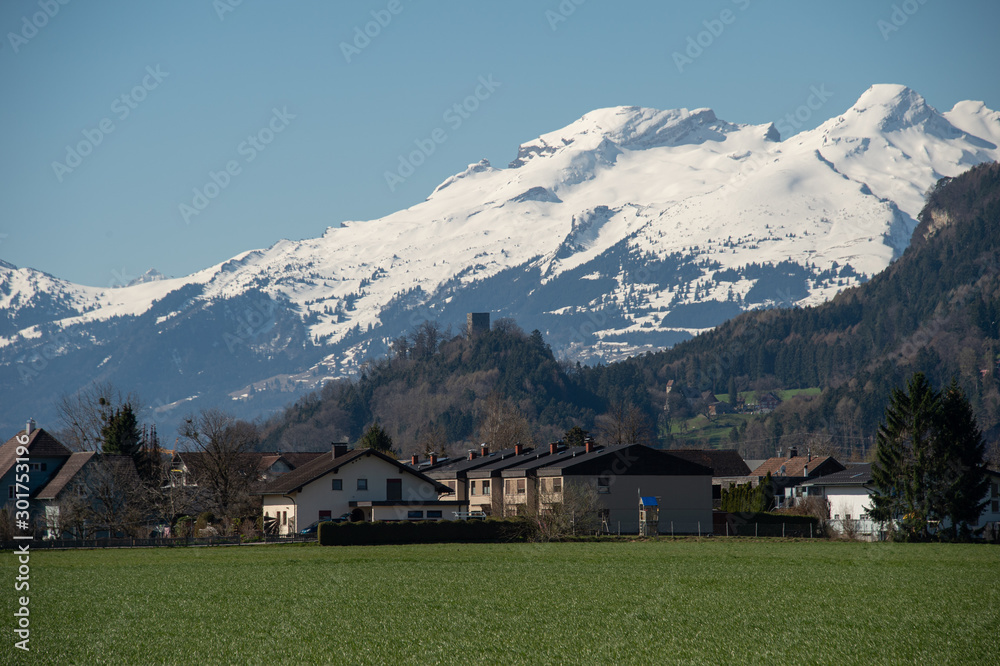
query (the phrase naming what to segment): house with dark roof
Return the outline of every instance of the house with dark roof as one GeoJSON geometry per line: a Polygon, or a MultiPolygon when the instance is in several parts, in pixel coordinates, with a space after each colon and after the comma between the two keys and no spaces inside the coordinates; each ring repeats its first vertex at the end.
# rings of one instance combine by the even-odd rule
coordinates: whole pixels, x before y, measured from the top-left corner
{"type": "Polygon", "coordinates": [[[53,436],[43,429],[35,427],[35,423],[29,420],[25,429],[18,432],[0,447],[0,490],[3,494],[3,501],[9,508],[14,507],[19,499],[28,500],[30,518],[40,523],[41,511],[38,505],[33,501],[40,489],[47,485],[71,456],[72,452],[56,440],[53,436]]]}
{"type": "MultiPolygon", "coordinates": [[[[870,497],[874,490],[871,471],[872,463],[849,463],[844,470],[803,482],[793,488],[786,489],[786,504],[802,503],[811,497],[819,497],[825,502],[831,526],[842,532],[846,527],[859,538],[880,539],[884,537],[884,527],[871,520],[868,513],[871,509],[870,497]]],[[[1000,471],[988,470],[991,480],[985,499],[986,504],[976,524],[971,527],[975,530],[985,529],[995,535],[1000,534],[1000,471]]],[[[945,521],[943,526],[948,526],[949,522],[945,521]]]]}
{"type": "Polygon", "coordinates": [[[492,452],[487,445],[483,444],[478,452],[470,450],[465,458],[452,461],[445,465],[438,466],[425,472],[430,477],[449,487],[450,491],[444,498],[470,502],[469,510],[474,513],[482,513],[486,515],[502,515],[502,511],[494,512],[493,475],[506,466],[515,463],[514,458],[519,456],[534,455],[534,450],[520,445],[510,448],[492,452]],[[478,470],[487,470],[487,474],[469,475],[478,470]]]}
{"type": "Polygon", "coordinates": [[[553,443],[546,447],[529,448],[517,445],[512,449],[505,449],[490,456],[486,463],[466,471],[469,494],[470,511],[481,512],[486,515],[500,517],[513,514],[507,499],[527,491],[526,485],[514,482],[511,493],[506,492],[507,486],[502,473],[509,468],[529,463],[550,455],[561,448],[559,443],[553,443]]]}
{"type": "MultiPolygon", "coordinates": [[[[604,529],[636,534],[639,530],[639,497],[656,498],[658,506],[658,528],[660,533],[695,533],[710,534],[712,530],[712,469],[664,451],[639,444],[626,445],[578,450],[572,449],[550,457],[544,464],[523,467],[525,481],[534,476],[537,484],[538,511],[544,513],[551,505],[560,504],[572,493],[595,493],[604,529]]],[[[521,469],[514,467],[504,471],[504,479],[518,480],[521,469]]]]}
{"type": "Polygon", "coordinates": [[[467,513],[468,502],[438,498],[450,488],[405,464],[374,449],[349,450],[346,444],[334,444],[330,452],[314,459],[268,483],[261,491],[265,524],[282,534],[292,533],[316,521],[349,514],[351,521],[441,520],[453,518],[455,513],[467,513]]]}
{"type": "Polygon", "coordinates": [[[750,469],[737,450],[693,449],[673,449],[668,452],[673,455],[712,469],[712,489],[713,507],[718,508],[721,503],[721,491],[733,485],[746,483],[754,480],[750,469]]]}
{"type": "Polygon", "coordinates": [[[36,499],[44,509],[45,521],[45,539],[84,538],[111,536],[119,532],[124,533],[145,524],[147,516],[140,515],[140,507],[134,504],[141,483],[133,460],[130,456],[105,454],[90,451],[73,453],[57,473],[37,494],[36,499]]]}

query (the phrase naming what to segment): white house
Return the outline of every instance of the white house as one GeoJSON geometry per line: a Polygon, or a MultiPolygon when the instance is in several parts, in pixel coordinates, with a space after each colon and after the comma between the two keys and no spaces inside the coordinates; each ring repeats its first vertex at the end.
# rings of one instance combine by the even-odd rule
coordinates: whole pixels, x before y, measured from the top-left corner
{"type": "MultiPolygon", "coordinates": [[[[832,526],[838,530],[848,524],[860,538],[879,538],[880,526],[869,518],[870,498],[872,492],[871,463],[849,465],[845,470],[803,483],[795,488],[796,499],[817,496],[826,500],[832,526]]],[[[987,497],[987,503],[978,521],[972,528],[976,530],[985,528],[988,538],[1000,532],[1000,472],[989,470],[991,481],[987,497]]]]}
{"type": "Polygon", "coordinates": [[[453,518],[456,512],[467,512],[468,503],[457,500],[438,500],[439,494],[450,491],[447,487],[404,464],[373,449],[348,450],[346,444],[335,444],[330,454],[323,455],[283,475],[266,485],[261,492],[265,524],[274,526],[279,534],[293,533],[315,521],[349,514],[352,521],[436,520],[453,518]]]}

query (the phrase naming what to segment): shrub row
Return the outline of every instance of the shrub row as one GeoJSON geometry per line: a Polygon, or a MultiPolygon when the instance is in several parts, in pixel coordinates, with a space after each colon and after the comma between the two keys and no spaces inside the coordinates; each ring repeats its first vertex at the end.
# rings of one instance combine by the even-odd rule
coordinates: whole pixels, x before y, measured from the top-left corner
{"type": "Polygon", "coordinates": [[[324,522],[319,525],[318,538],[320,545],[371,545],[458,542],[498,542],[525,541],[534,538],[535,528],[531,522],[523,518],[452,521],[360,522],[348,522],[342,523],[324,522]]]}

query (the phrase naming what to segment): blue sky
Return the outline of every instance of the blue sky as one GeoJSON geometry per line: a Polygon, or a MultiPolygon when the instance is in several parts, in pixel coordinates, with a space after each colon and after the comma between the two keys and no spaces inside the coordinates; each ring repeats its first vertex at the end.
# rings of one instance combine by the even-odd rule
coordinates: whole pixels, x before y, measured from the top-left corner
{"type": "Polygon", "coordinates": [[[88,285],[105,286],[126,281],[152,267],[177,277],[282,239],[311,238],[344,220],[372,219],[420,202],[440,181],[484,157],[501,167],[515,157],[518,145],[600,107],[626,105],[672,108],[711,107],[722,119],[743,123],[776,122],[805,102],[812,86],[825,86],[831,97],[801,128],[808,129],[847,108],[873,83],[904,83],[942,111],[966,98],[1000,110],[1000,2],[939,0],[807,2],[748,0],[689,2],[604,2],[597,0],[470,2],[383,1],[266,3],[255,0],[203,0],[180,2],[9,0],[0,7],[0,212],[0,258],[88,285]],[[416,169],[390,189],[384,175],[420,145],[435,147],[416,169]]]}

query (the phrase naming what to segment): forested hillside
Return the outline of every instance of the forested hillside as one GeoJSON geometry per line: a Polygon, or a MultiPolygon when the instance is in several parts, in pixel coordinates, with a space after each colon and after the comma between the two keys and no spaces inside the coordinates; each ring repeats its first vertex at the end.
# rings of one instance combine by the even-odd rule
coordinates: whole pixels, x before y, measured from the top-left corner
{"type": "Polygon", "coordinates": [[[657,383],[672,379],[716,393],[726,392],[733,382],[739,391],[754,387],[823,388],[822,396],[785,403],[771,415],[752,422],[739,432],[740,447],[763,455],[778,446],[812,442],[846,452],[862,452],[872,440],[892,388],[900,386],[913,371],[922,371],[939,387],[955,377],[968,394],[989,441],[1000,439],[1000,397],[997,367],[1000,332],[1000,165],[990,162],[955,178],[941,180],[930,193],[910,246],[899,260],[866,284],[845,291],[827,304],[811,308],[761,311],[742,315],[706,334],[666,351],[629,360],[657,383]]]}
{"type": "Polygon", "coordinates": [[[1000,440],[1000,384],[997,365],[1000,348],[1000,164],[983,164],[954,179],[943,179],[930,191],[911,244],[902,257],[869,282],[846,291],[827,304],[811,308],[765,310],[744,314],[705,334],[665,351],[639,356],[620,363],[589,367],[557,361],[538,330],[528,336],[509,320],[499,320],[490,332],[478,336],[452,335],[430,322],[393,343],[390,357],[368,362],[360,378],[331,384],[288,409],[266,425],[268,447],[300,448],[331,439],[357,439],[365,425],[378,418],[403,451],[475,442],[491,395],[508,399],[529,423],[536,441],[558,436],[576,424],[591,430],[597,418],[614,404],[634,407],[657,432],[662,445],[691,446],[691,439],[676,443],[670,435],[670,420],[705,409],[674,396],[669,402],[680,410],[667,411],[666,382],[672,380],[705,395],[755,390],[822,388],[822,393],[789,399],[771,413],[743,416],[727,442],[750,456],[769,456],[775,448],[804,445],[846,456],[866,456],[892,388],[901,386],[913,371],[922,371],[939,387],[955,377],[968,395],[989,442],[1000,440]]]}

